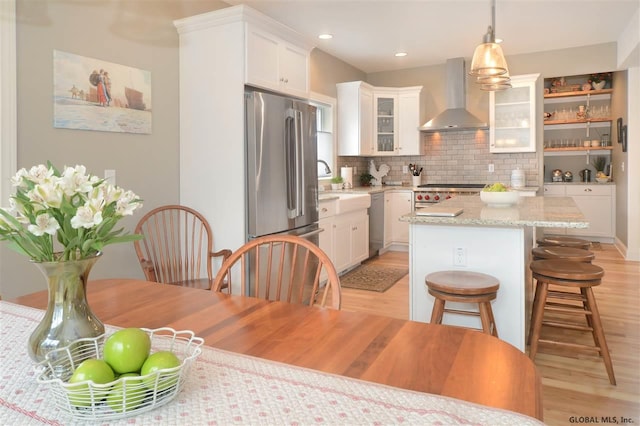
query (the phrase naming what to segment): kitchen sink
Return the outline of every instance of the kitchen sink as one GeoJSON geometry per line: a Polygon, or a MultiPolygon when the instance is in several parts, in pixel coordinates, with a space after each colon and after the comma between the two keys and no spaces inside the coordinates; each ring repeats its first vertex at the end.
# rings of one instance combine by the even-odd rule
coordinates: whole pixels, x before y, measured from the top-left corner
{"type": "Polygon", "coordinates": [[[338,197],[336,209],[336,214],[341,214],[357,210],[360,210],[369,208],[371,203],[371,198],[369,194],[356,194],[350,193],[348,194],[338,194],[338,197]]]}

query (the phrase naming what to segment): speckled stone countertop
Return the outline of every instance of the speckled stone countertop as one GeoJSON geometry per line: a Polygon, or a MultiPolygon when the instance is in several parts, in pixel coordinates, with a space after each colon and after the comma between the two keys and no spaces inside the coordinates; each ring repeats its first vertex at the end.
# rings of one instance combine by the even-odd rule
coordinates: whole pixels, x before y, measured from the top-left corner
{"type": "Polygon", "coordinates": [[[419,216],[413,213],[400,217],[401,221],[417,224],[423,223],[428,224],[490,226],[527,226],[569,228],[587,228],[589,223],[571,197],[520,197],[519,202],[515,205],[503,207],[490,207],[482,202],[479,195],[461,195],[437,204],[442,207],[463,208],[463,213],[455,217],[441,217],[419,216]]]}

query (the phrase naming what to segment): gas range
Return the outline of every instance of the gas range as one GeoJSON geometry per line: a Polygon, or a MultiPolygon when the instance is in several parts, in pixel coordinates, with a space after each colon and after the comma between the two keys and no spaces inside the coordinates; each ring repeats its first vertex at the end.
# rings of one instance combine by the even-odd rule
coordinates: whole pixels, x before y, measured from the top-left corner
{"type": "Polygon", "coordinates": [[[414,190],[414,209],[436,203],[453,197],[457,195],[461,195],[478,194],[485,185],[486,184],[458,184],[445,183],[441,184],[427,184],[419,185],[417,189],[414,190]]]}

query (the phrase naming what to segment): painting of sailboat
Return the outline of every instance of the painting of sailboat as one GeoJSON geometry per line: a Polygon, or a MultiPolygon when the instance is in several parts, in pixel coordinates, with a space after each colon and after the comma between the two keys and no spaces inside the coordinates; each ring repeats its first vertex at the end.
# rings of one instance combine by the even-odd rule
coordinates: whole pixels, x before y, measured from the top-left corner
{"type": "Polygon", "coordinates": [[[151,85],[151,73],[144,70],[65,52],[54,50],[54,128],[149,134],[152,134],[151,85]]]}

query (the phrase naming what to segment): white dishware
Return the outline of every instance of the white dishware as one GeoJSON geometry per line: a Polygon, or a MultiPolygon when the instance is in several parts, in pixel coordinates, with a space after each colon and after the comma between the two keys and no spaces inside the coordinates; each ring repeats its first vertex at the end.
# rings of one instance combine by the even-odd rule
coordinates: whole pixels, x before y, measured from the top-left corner
{"type": "Polygon", "coordinates": [[[519,199],[520,195],[517,191],[494,192],[484,191],[480,191],[480,197],[482,201],[490,206],[497,207],[509,206],[517,203],[519,199]]]}

